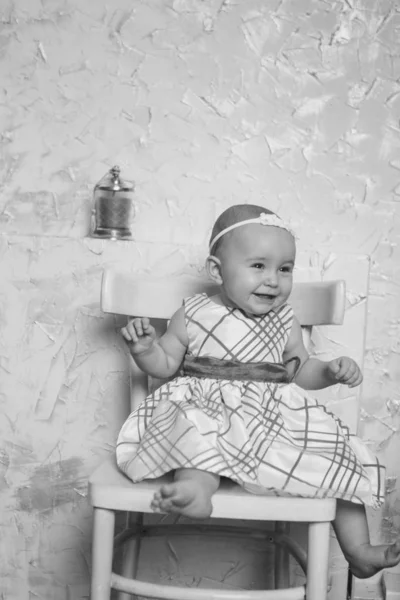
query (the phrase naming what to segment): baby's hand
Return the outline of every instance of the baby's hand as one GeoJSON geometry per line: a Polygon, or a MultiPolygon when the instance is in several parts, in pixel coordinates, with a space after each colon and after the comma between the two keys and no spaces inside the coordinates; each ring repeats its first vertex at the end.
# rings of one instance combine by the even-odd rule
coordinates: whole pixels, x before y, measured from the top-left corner
{"type": "Polygon", "coordinates": [[[330,376],[338,383],[345,384],[352,388],[361,384],[363,377],[360,368],[354,360],[348,357],[339,357],[329,362],[327,366],[330,376]]]}
{"type": "Polygon", "coordinates": [[[141,318],[134,318],[128,322],[126,326],[121,329],[121,333],[129,348],[132,354],[140,354],[145,352],[151,348],[156,338],[156,333],[154,328],[150,323],[149,319],[145,317],[141,318]]]}

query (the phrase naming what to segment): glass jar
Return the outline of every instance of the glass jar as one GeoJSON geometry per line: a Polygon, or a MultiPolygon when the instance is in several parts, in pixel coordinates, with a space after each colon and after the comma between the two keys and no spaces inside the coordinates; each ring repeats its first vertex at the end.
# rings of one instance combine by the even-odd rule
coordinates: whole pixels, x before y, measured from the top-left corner
{"type": "Polygon", "coordinates": [[[134,183],[125,181],[120,178],[120,167],[114,166],[96,185],[94,189],[92,217],[91,237],[106,238],[116,240],[128,240],[132,239],[132,223],[134,215],[133,197],[134,189],[134,183]]]}

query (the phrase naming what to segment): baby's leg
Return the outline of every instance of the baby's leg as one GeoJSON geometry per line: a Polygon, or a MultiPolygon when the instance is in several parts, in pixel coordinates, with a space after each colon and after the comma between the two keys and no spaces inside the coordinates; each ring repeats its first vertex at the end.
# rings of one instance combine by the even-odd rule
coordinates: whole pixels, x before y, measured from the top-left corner
{"type": "Polygon", "coordinates": [[[160,489],[154,496],[151,507],[154,511],[181,514],[188,517],[198,519],[204,519],[210,516],[212,511],[212,507],[211,498],[218,488],[220,479],[218,475],[195,469],[179,469],[175,471],[174,482],[170,484],[163,485],[160,489]]]}
{"type": "Polygon", "coordinates": [[[337,505],[337,513],[334,523],[334,527],[336,535],[344,555],[346,559],[349,563],[350,569],[355,576],[359,578],[368,578],[383,569],[397,565],[400,561],[400,540],[390,545],[382,545],[372,546],[370,542],[368,526],[365,509],[364,505],[338,500],[337,505]]]}

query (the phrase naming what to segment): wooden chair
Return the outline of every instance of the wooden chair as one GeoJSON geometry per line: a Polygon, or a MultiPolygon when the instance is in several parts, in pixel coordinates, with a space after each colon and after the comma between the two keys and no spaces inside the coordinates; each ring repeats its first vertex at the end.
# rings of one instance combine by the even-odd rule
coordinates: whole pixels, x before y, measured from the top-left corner
{"type": "MultiPolygon", "coordinates": [[[[134,484],[119,471],[113,456],[95,471],[89,482],[90,499],[94,509],[91,600],[108,600],[112,589],[122,591],[121,598],[128,599],[130,594],[141,597],[176,600],[302,600],[325,600],[327,593],[330,523],[335,518],[336,503],[335,499],[313,499],[252,495],[233,483],[224,482],[213,498],[213,518],[254,521],[272,521],[276,523],[275,532],[266,533],[266,539],[271,538],[276,545],[275,558],[275,591],[232,591],[168,586],[136,580],[141,537],[151,530],[143,528],[142,514],[151,512],[150,503],[154,493],[170,476],[134,484]],[[308,554],[288,534],[287,525],[290,521],[308,523],[308,554]],[[288,588],[289,553],[297,560],[306,575],[306,585],[288,588]],[[131,515],[130,526],[114,539],[115,516],[118,511],[125,511],[131,515]],[[114,548],[126,543],[122,575],[112,572],[114,548]]],[[[102,281],[101,306],[104,312],[124,315],[145,316],[155,319],[168,320],[182,302],[183,298],[200,291],[213,292],[213,284],[198,278],[183,276],[166,279],[136,279],[132,273],[109,269],[105,270],[102,281]]],[[[301,283],[294,286],[290,302],[307,336],[315,325],[342,324],[345,306],[345,286],[343,281],[325,282],[301,283]]],[[[131,389],[132,409],[138,405],[148,393],[147,376],[134,366],[131,389]]],[[[184,524],[151,526],[153,536],[171,533],[171,528],[195,532],[196,526],[184,524]]],[[[230,526],[235,535],[252,536],[254,529],[230,526]]],[[[229,531],[229,527],[211,524],[212,531],[229,531]]],[[[258,530],[255,535],[264,535],[258,530]]]]}

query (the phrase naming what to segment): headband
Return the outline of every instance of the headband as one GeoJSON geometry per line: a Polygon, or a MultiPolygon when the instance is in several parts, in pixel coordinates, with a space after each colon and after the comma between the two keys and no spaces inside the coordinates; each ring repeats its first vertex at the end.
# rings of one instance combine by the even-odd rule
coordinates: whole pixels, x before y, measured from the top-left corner
{"type": "Polygon", "coordinates": [[[257,218],[246,219],[233,224],[227,227],[220,232],[212,239],[210,243],[209,248],[210,253],[215,243],[224,235],[230,231],[238,227],[249,224],[253,223],[268,226],[272,226],[281,228],[286,230],[294,237],[295,237],[294,233],[287,223],[284,222],[281,218],[274,214],[261,213],[257,218]]]}

